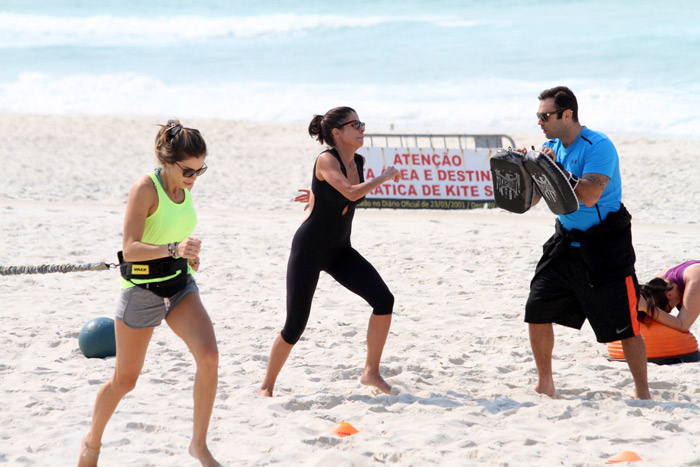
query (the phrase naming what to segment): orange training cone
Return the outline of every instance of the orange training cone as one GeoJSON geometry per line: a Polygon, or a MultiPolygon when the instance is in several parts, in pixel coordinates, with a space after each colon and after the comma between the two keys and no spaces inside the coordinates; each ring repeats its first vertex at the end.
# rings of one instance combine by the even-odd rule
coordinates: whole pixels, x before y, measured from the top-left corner
{"type": "Polygon", "coordinates": [[[356,429],[350,424],[346,422],[340,422],[331,428],[331,432],[335,434],[340,437],[344,437],[352,435],[358,433],[358,430],[356,429]]]}
{"type": "Polygon", "coordinates": [[[622,451],[619,453],[614,455],[607,459],[607,463],[633,462],[642,460],[642,458],[634,452],[630,451],[622,451]]]}

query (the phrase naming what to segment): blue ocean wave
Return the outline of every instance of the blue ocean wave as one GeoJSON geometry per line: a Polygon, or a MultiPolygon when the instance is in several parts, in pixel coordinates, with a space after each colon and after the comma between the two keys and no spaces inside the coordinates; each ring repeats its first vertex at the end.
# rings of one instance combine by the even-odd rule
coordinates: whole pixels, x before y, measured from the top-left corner
{"type": "Polygon", "coordinates": [[[349,5],[312,0],[292,3],[284,0],[253,2],[234,0],[173,0],[163,3],[140,0],[83,1],[4,0],[0,8],[0,112],[116,114],[152,114],[305,123],[310,115],[341,103],[355,107],[375,128],[444,132],[537,132],[533,114],[540,90],[565,83],[579,95],[582,122],[608,132],[659,135],[699,135],[700,92],[700,3],[693,0],[617,2],[594,0],[559,2],[551,0],[465,0],[357,0],[349,5]]]}
{"type": "Polygon", "coordinates": [[[321,34],[327,31],[350,30],[354,31],[380,27],[394,26],[411,28],[417,25],[427,25],[443,28],[467,28],[487,25],[487,22],[454,19],[447,16],[356,16],[297,14],[275,14],[256,16],[207,17],[194,15],[145,18],[141,17],[98,15],[85,17],[53,16],[5,13],[0,13],[0,48],[23,48],[72,45],[90,47],[99,47],[111,45],[140,45],[148,46],[178,43],[194,40],[202,42],[214,40],[268,38],[280,38],[310,34],[321,34]]]}
{"type": "MultiPolygon", "coordinates": [[[[177,115],[183,118],[215,118],[267,122],[307,124],[312,115],[338,105],[348,105],[356,109],[368,126],[368,132],[393,130],[410,132],[505,133],[536,133],[540,132],[535,116],[538,91],[552,84],[548,81],[530,82],[513,79],[475,79],[459,84],[423,84],[355,86],[351,84],[281,84],[277,82],[245,81],[218,83],[169,83],[155,76],[135,73],[80,74],[57,76],[41,73],[24,73],[16,81],[0,84],[0,108],[3,112],[53,114],[177,115]]],[[[610,134],[655,136],[700,137],[700,94],[671,93],[666,89],[631,89],[623,82],[601,85],[573,80],[568,83],[576,90],[580,105],[581,123],[610,134]]]]}

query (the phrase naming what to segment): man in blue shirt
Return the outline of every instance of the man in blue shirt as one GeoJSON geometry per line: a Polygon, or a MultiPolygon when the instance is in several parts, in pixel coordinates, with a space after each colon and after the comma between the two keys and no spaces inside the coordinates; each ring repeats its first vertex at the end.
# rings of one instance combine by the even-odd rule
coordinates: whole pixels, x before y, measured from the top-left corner
{"type": "MultiPolygon", "coordinates": [[[[631,238],[631,217],[621,202],[621,183],[618,155],[612,142],[603,134],[589,129],[579,123],[577,99],[568,87],[559,86],[542,92],[539,97],[538,122],[548,140],[540,150],[558,162],[572,175],[571,179],[580,208],[572,213],[558,216],[555,233],[544,246],[544,252],[531,283],[530,293],[526,306],[525,320],[528,324],[531,344],[538,372],[537,392],[556,397],[551,364],[554,342],[553,323],[577,329],[588,319],[598,341],[603,343],[621,340],[624,353],[635,383],[635,398],[651,399],[648,386],[646,351],[637,320],[638,284],[634,269],[635,256],[631,238]]],[[[539,201],[541,195],[536,190],[532,205],[539,201]]]]}

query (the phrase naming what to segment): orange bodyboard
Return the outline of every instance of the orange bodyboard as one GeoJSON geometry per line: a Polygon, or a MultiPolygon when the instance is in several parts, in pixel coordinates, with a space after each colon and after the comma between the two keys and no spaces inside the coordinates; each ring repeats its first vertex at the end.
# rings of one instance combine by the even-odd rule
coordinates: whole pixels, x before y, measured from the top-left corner
{"type": "MultiPolygon", "coordinates": [[[[688,331],[682,332],[672,329],[653,320],[650,326],[640,324],[640,331],[646,347],[647,355],[647,360],[656,359],[687,355],[698,352],[698,344],[694,335],[688,331]]],[[[621,341],[615,341],[607,344],[609,356],[613,359],[625,360],[621,341]]]]}

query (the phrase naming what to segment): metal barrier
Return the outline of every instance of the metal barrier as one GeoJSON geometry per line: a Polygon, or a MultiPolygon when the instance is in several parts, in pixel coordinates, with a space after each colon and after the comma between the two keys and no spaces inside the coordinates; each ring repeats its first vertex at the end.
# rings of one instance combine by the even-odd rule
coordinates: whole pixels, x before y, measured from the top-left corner
{"type": "Polygon", "coordinates": [[[482,148],[493,149],[507,147],[515,147],[515,142],[509,135],[501,134],[412,134],[368,133],[363,135],[370,140],[369,146],[375,146],[374,139],[384,138],[385,147],[436,147],[433,140],[442,140],[443,148],[466,149],[475,149],[482,148]],[[390,137],[393,143],[398,140],[399,144],[389,144],[390,137]],[[429,145],[419,144],[427,140],[429,145]],[[450,145],[448,141],[458,143],[450,145]],[[409,146],[410,141],[413,141],[413,145],[409,146]]]}

